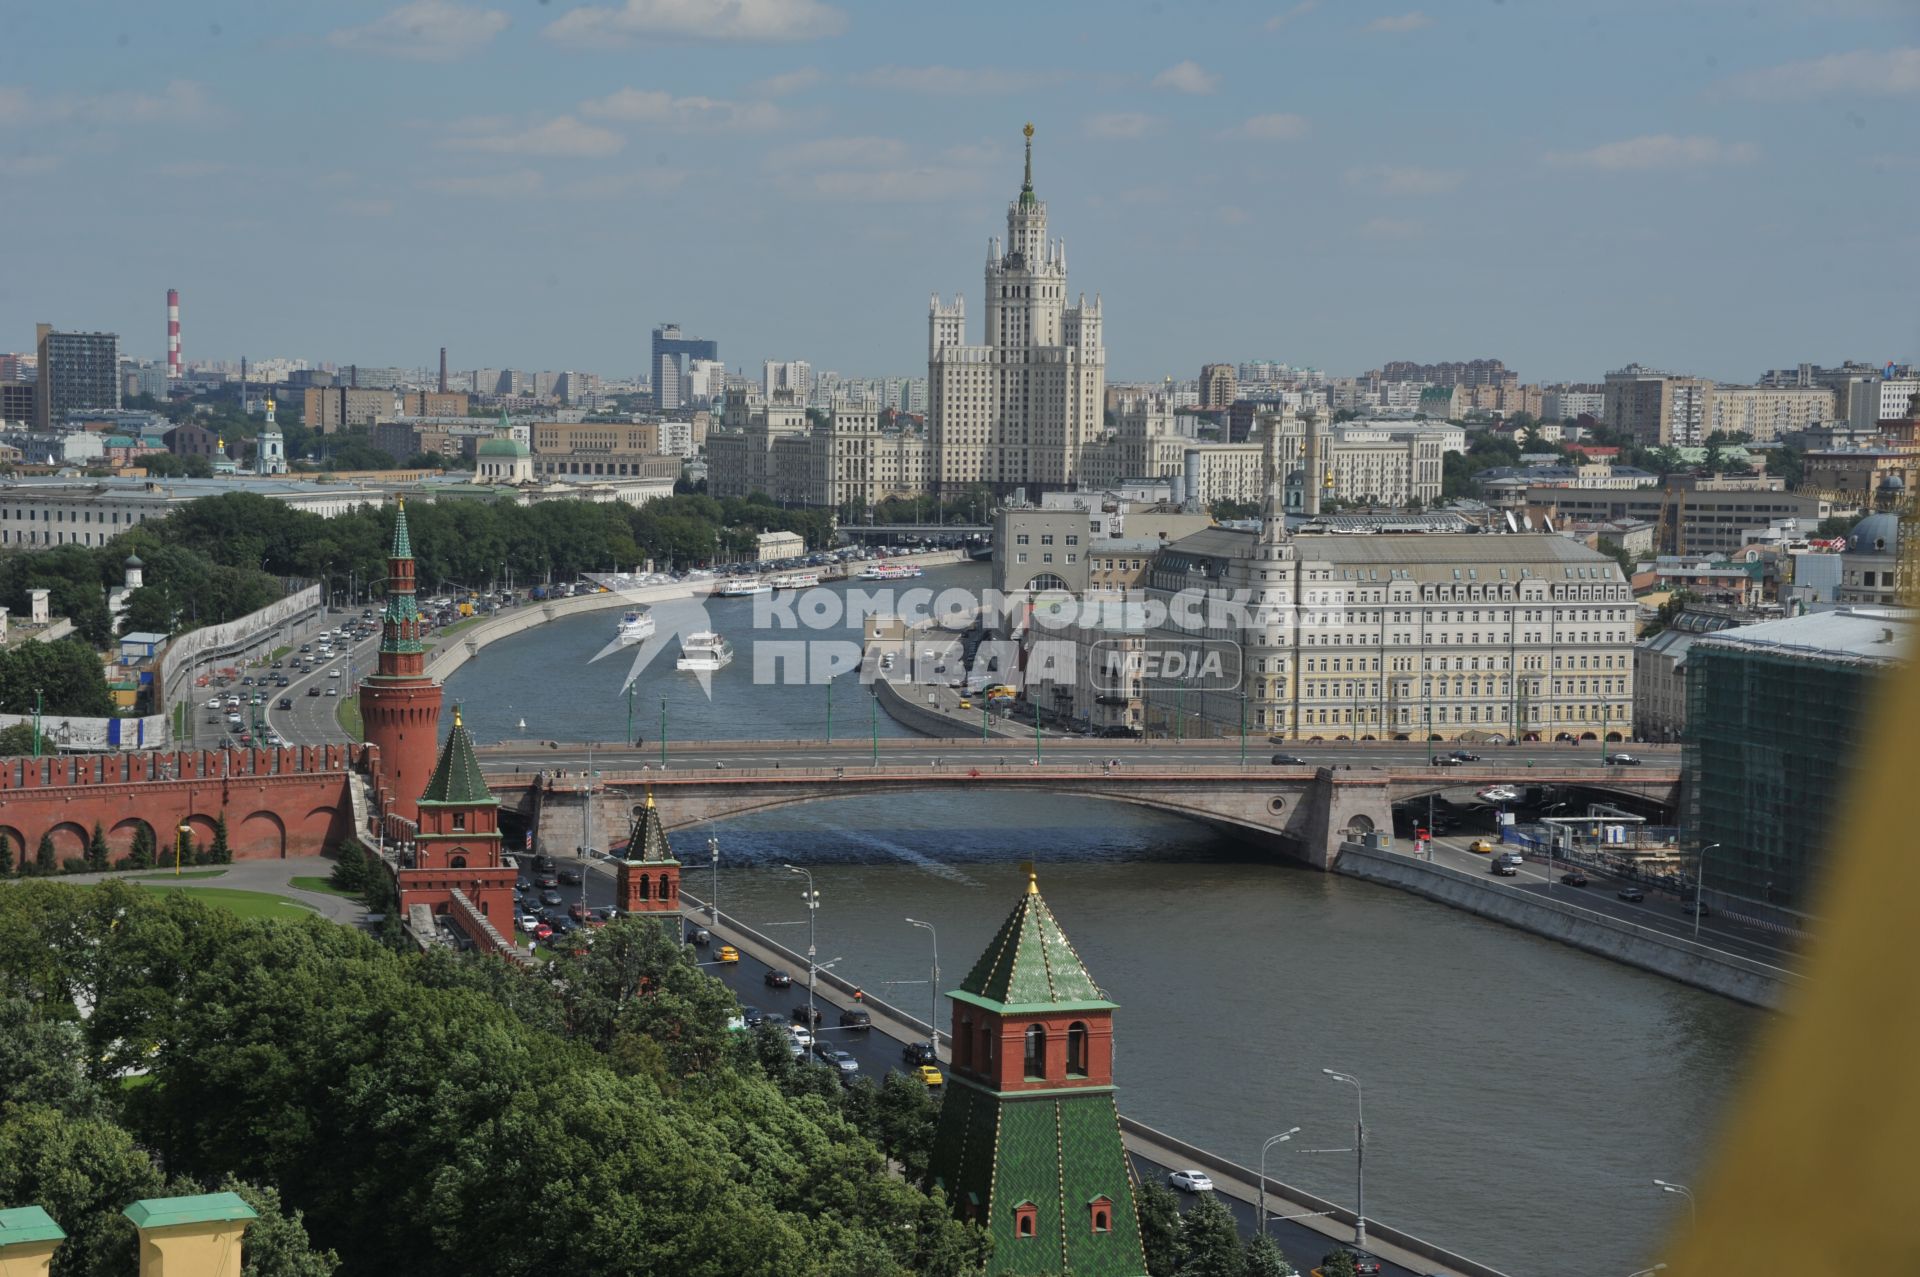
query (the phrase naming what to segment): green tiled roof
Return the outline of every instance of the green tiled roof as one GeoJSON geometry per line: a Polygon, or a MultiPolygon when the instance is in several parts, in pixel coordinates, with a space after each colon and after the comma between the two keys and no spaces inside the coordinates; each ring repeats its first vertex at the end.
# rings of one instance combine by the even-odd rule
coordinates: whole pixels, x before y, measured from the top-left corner
{"type": "Polygon", "coordinates": [[[256,1218],[256,1212],[242,1199],[232,1192],[139,1200],[121,1212],[140,1229],[161,1228],[195,1223],[243,1221],[256,1218]]]}
{"type": "Polygon", "coordinates": [[[1030,1006],[1068,1003],[1108,1005],[1039,893],[1036,881],[1030,876],[1028,890],[962,984],[959,991],[996,1004],[1030,1006]]]}
{"type": "Polygon", "coordinates": [[[659,862],[676,862],[661,819],[649,793],[646,803],[636,809],[623,856],[630,861],[659,862]]]}
{"type": "Polygon", "coordinates": [[[399,559],[409,559],[413,558],[407,521],[405,513],[404,498],[397,502],[397,509],[392,546],[389,557],[399,559]]]}
{"type": "Polygon", "coordinates": [[[36,1205],[0,1210],[0,1250],[19,1244],[63,1240],[66,1234],[43,1209],[36,1205]]]}
{"type": "Polygon", "coordinates": [[[453,727],[429,781],[419,800],[420,804],[471,805],[495,805],[498,801],[491,793],[476,757],[471,737],[465,728],[456,705],[453,727]]]}

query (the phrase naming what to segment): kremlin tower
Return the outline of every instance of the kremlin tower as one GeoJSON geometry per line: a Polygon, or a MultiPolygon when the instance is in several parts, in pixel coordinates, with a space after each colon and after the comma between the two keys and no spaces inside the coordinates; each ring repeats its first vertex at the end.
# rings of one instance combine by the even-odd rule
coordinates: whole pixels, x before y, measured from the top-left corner
{"type": "MultiPolygon", "coordinates": [[[[514,910],[513,889],[518,871],[502,859],[498,801],[490,791],[456,705],[451,733],[417,802],[418,828],[411,862],[395,872],[402,916],[415,904],[424,904],[437,915],[453,911],[456,891],[504,938],[512,936],[514,910]]],[[[463,927],[478,942],[477,928],[463,927]]]]}
{"type": "Polygon", "coordinates": [[[388,590],[376,671],[364,680],[360,692],[364,741],[378,748],[378,783],[383,795],[382,810],[412,821],[419,818],[418,800],[434,767],[442,692],[437,683],[426,677],[422,625],[415,596],[414,562],[403,499],[398,502],[389,566],[388,590]]]}
{"type": "Polygon", "coordinates": [[[953,1005],[952,1053],[930,1172],[959,1217],[980,1223],[994,1238],[988,1274],[1082,1273],[1116,1277],[1143,1277],[1147,1272],[1136,1212],[1132,1176],[1123,1147],[1112,1080],[1112,1004],[1096,986],[1042,898],[1030,871],[1026,893],[960,987],[947,993],[953,1005]]]}

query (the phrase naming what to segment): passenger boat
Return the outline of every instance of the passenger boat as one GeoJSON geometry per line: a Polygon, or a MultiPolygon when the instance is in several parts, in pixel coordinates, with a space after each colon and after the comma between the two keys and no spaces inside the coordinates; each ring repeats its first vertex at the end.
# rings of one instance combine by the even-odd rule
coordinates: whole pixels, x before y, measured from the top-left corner
{"type": "Polygon", "coordinates": [[[771,592],[772,587],[765,582],[755,579],[744,579],[726,582],[717,592],[721,597],[747,597],[771,592]]]}
{"type": "Polygon", "coordinates": [[[616,626],[616,641],[621,647],[644,641],[655,633],[656,624],[646,608],[625,612],[616,626]]]}
{"type": "Polygon", "coordinates": [[[707,672],[718,671],[733,660],[733,650],[730,643],[716,632],[702,631],[683,636],[681,643],[681,655],[675,668],[682,671],[707,672]]]}
{"type": "Polygon", "coordinates": [[[810,572],[802,572],[775,576],[767,583],[775,591],[784,589],[795,590],[814,587],[820,585],[822,579],[818,573],[810,572]]]}
{"type": "Polygon", "coordinates": [[[867,568],[861,575],[864,580],[898,580],[916,578],[923,575],[923,569],[915,565],[892,563],[878,563],[867,568]]]}

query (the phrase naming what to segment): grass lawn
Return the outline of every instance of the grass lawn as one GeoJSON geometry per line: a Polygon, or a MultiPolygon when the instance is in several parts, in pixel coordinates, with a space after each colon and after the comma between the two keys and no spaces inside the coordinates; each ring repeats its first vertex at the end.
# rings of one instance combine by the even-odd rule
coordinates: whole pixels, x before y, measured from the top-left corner
{"type": "Polygon", "coordinates": [[[336,719],[341,728],[355,741],[361,741],[365,736],[358,695],[340,695],[335,711],[336,719]]]}
{"type": "Polygon", "coordinates": [[[476,614],[475,616],[464,618],[451,624],[436,629],[430,637],[437,642],[462,630],[489,618],[488,616],[476,614]]]}
{"type": "Polygon", "coordinates": [[[290,886],[300,889],[332,895],[347,899],[359,899],[359,893],[343,890],[334,886],[328,878],[320,876],[295,876],[290,879],[290,886]]]}
{"type": "Polygon", "coordinates": [[[315,916],[316,911],[285,898],[265,893],[212,887],[183,887],[179,888],[164,888],[197,898],[213,906],[226,909],[244,918],[259,918],[282,919],[298,916],[315,916]]]}
{"type": "Polygon", "coordinates": [[[183,867],[178,876],[172,871],[140,873],[132,876],[138,879],[172,879],[176,877],[183,879],[203,879],[221,876],[227,871],[223,868],[192,869],[183,867]]]}

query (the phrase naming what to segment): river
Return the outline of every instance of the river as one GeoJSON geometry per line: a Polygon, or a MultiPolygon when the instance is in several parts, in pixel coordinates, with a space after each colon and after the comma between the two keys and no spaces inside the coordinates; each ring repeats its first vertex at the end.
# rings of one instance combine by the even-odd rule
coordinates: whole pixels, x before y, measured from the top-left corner
{"type": "MultiPolygon", "coordinates": [[[[1320,1073],[1330,1067],[1359,1076],[1366,1089],[1368,1214],[1511,1273],[1613,1277],[1657,1260],[1660,1239],[1686,1206],[1650,1183],[1656,1177],[1686,1183],[1698,1169],[1764,1013],[1392,890],[1273,862],[1204,827],[1161,814],[1089,800],[928,795],[914,802],[846,798],[673,833],[697,895],[712,891],[705,838],[721,841],[720,907],[802,950],[807,926],[791,862],[811,867],[823,901],[816,917],[821,962],[923,1015],[931,949],[908,915],[937,925],[945,988],[957,984],[1019,897],[1021,859],[1038,863],[1041,888],[1094,976],[1121,1007],[1116,1018],[1116,1077],[1128,1115],[1249,1165],[1267,1134],[1303,1128],[1273,1154],[1276,1177],[1344,1202],[1353,1199],[1354,1167],[1351,1148],[1355,1092],[1320,1073]]],[[[448,683],[479,740],[532,737],[619,739],[625,730],[624,659],[585,664],[612,629],[614,612],[561,621],[490,646],[448,683]]],[[[706,700],[691,676],[653,667],[639,678],[635,730],[654,740],[663,694],[673,736],[811,738],[823,735],[826,705],[820,686],[754,686],[746,625],[752,599],[710,603],[710,619],[743,649],[706,700]]],[[[871,729],[864,694],[841,689],[834,734],[863,738],[871,729]]],[[[978,566],[930,572],[927,584],[983,581],[978,566]]],[[[881,715],[882,737],[906,734],[881,715]]]]}

